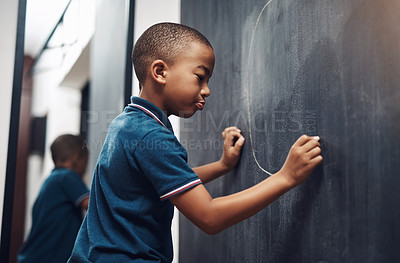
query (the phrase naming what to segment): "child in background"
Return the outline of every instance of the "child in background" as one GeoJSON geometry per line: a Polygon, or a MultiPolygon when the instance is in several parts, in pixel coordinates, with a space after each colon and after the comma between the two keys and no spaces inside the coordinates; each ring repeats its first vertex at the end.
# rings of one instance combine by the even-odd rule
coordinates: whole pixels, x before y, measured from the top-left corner
{"type": "Polygon", "coordinates": [[[206,98],[210,95],[208,83],[213,71],[215,57],[210,43],[201,33],[187,26],[171,23],[161,23],[152,26],[144,32],[135,45],[132,57],[135,71],[140,83],[141,91],[139,97],[133,97],[131,102],[111,124],[97,163],[92,183],[89,209],[80,230],[69,262],[171,262],[173,255],[171,235],[171,223],[174,205],[192,222],[208,234],[215,234],[255,214],[289,190],[303,182],[322,160],[319,138],[303,135],[293,145],[281,170],[253,187],[231,195],[213,199],[203,185],[208,182],[230,171],[237,163],[245,140],[238,128],[230,127],[223,132],[224,144],[223,154],[219,161],[192,169],[187,163],[187,153],[174,135],[168,116],[173,115],[189,118],[197,111],[204,108],[206,98]]]}
{"type": "Polygon", "coordinates": [[[58,263],[65,263],[68,259],[70,255],[80,226],[82,222],[82,209],[87,210],[89,199],[89,191],[82,179],[86,170],[88,159],[88,151],[83,142],[78,136],[66,134],[62,135],[55,139],[51,146],[51,152],[55,167],[42,186],[33,207],[32,214],[32,227],[28,237],[21,249],[18,256],[18,262],[22,263],[26,263],[30,262],[35,263],[41,262],[58,263]]]}

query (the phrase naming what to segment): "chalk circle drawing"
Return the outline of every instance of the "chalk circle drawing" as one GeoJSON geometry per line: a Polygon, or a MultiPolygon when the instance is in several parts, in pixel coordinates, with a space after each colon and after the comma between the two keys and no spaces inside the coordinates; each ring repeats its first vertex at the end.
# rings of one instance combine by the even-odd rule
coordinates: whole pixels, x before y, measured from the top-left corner
{"type": "MultiPolygon", "coordinates": [[[[269,175],[272,175],[272,173],[268,171],[260,165],[259,161],[257,159],[255,152],[253,138],[252,134],[251,119],[250,108],[249,89],[248,84],[247,84],[245,90],[246,90],[247,104],[248,121],[249,133],[252,155],[255,162],[260,170],[269,175]]],[[[254,27],[252,33],[248,55],[247,68],[249,70],[250,66],[251,55],[253,51],[253,44],[255,35],[259,22],[264,11],[269,5],[272,1],[273,0],[269,0],[263,7],[260,12],[258,16],[254,27]]],[[[247,75],[247,77],[247,82],[248,82],[249,79],[247,75]]]]}

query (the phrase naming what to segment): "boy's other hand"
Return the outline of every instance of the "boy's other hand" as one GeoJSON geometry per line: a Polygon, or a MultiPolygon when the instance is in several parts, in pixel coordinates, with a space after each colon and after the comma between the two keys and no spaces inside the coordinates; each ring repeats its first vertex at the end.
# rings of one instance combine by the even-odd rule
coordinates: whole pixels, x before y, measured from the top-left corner
{"type": "Polygon", "coordinates": [[[232,126],[227,128],[222,132],[222,136],[224,140],[224,143],[223,154],[220,160],[225,167],[229,170],[233,169],[236,165],[240,157],[242,146],[244,145],[245,139],[242,135],[240,130],[236,127],[232,126]]]}
{"type": "Polygon", "coordinates": [[[306,135],[302,135],[293,145],[290,150],[286,160],[283,166],[279,172],[286,178],[290,186],[293,187],[298,185],[305,181],[317,165],[321,163],[323,159],[321,155],[321,150],[318,136],[312,137],[306,135]]]}

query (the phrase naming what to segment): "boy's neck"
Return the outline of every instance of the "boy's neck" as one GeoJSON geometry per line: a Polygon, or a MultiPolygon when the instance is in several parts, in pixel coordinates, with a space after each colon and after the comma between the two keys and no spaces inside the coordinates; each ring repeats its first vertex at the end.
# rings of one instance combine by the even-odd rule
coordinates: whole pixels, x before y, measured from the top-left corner
{"type": "Polygon", "coordinates": [[[139,97],[146,100],[150,102],[159,108],[169,117],[169,116],[165,110],[165,108],[163,104],[161,96],[158,94],[154,92],[153,93],[151,88],[148,88],[142,87],[139,97]]]}
{"type": "Polygon", "coordinates": [[[67,169],[73,171],[77,173],[82,177],[83,175],[76,169],[76,165],[72,160],[68,160],[63,162],[58,162],[55,164],[55,168],[62,168],[67,169]]]}
{"type": "Polygon", "coordinates": [[[72,170],[72,162],[70,160],[66,160],[68,161],[60,162],[55,163],[55,167],[59,168],[63,168],[67,169],[72,170]]]}

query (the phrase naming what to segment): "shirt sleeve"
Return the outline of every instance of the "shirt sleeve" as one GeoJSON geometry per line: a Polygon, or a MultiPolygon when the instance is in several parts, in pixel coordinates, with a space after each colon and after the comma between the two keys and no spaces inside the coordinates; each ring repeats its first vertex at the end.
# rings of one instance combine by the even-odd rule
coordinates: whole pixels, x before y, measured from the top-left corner
{"type": "Polygon", "coordinates": [[[69,200],[77,206],[79,206],[82,201],[89,195],[89,190],[87,186],[86,186],[81,178],[78,174],[72,172],[68,174],[65,174],[63,179],[62,182],[62,188],[68,199],[69,200]]]}
{"type": "Polygon", "coordinates": [[[141,170],[154,187],[158,194],[161,200],[165,200],[173,196],[188,190],[202,183],[197,175],[187,163],[187,155],[186,151],[176,138],[173,133],[168,130],[162,128],[151,132],[144,137],[139,143],[134,155],[141,170]]]}

